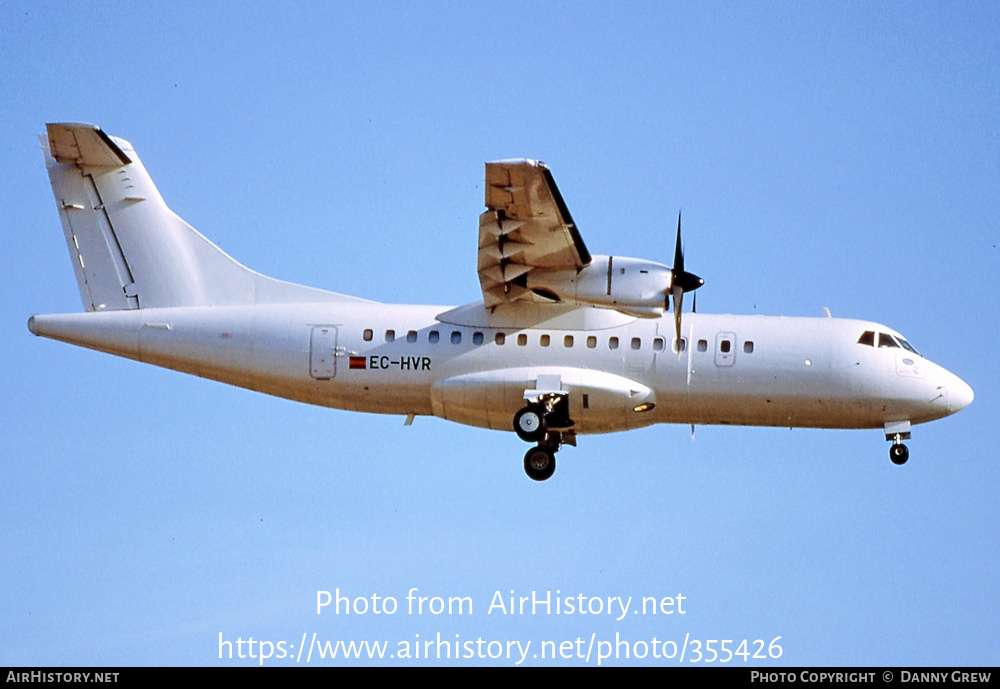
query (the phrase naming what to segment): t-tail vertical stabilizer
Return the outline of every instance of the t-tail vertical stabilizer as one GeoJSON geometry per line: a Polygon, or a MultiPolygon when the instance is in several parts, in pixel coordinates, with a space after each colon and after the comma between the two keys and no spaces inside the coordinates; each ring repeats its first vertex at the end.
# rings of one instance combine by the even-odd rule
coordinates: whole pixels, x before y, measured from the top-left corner
{"type": "Polygon", "coordinates": [[[185,306],[223,306],[277,303],[360,301],[350,297],[272,279],[241,266],[168,208],[129,142],[106,134],[93,124],[64,123],[47,125],[47,135],[40,137],[49,175],[85,311],[102,311],[185,306]]]}

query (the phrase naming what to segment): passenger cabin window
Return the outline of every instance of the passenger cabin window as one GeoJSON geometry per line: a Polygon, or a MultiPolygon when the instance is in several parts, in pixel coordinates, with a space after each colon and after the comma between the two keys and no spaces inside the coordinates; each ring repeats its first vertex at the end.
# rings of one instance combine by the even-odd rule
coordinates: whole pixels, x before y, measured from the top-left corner
{"type": "Polygon", "coordinates": [[[393,330],[386,330],[385,335],[385,341],[388,342],[393,342],[395,338],[395,331],[393,330]]]}
{"type": "Polygon", "coordinates": [[[653,342],[653,351],[659,352],[663,350],[665,343],[663,337],[656,337],[653,342]]]}
{"type": "Polygon", "coordinates": [[[572,348],[574,344],[574,337],[571,335],[566,335],[564,338],[564,347],[568,348],[572,348]]]}
{"type": "Polygon", "coordinates": [[[505,332],[497,332],[495,335],[495,344],[500,345],[505,345],[505,332]]]}
{"type": "Polygon", "coordinates": [[[608,344],[610,350],[617,350],[619,346],[619,341],[617,337],[610,337],[608,344]]]}
{"type": "Polygon", "coordinates": [[[753,341],[745,341],[743,351],[748,354],[753,353],[754,349],[754,345],[753,341]]]}
{"type": "Polygon", "coordinates": [[[631,339],[630,346],[632,350],[639,350],[641,347],[641,339],[636,337],[631,339]]]}
{"type": "Polygon", "coordinates": [[[548,347],[550,343],[550,337],[547,333],[540,336],[540,345],[543,347],[548,347]]]}
{"type": "Polygon", "coordinates": [[[708,348],[708,342],[704,339],[699,339],[697,345],[697,351],[702,352],[706,352],[708,348]]]}
{"type": "Polygon", "coordinates": [[[685,338],[681,338],[679,341],[675,339],[672,342],[672,351],[676,353],[686,351],[686,347],[687,343],[685,338]]]}
{"type": "Polygon", "coordinates": [[[451,334],[451,344],[461,344],[462,340],[462,333],[459,331],[453,331],[451,334]]]}
{"type": "Polygon", "coordinates": [[[586,343],[587,348],[593,349],[596,348],[597,340],[596,336],[588,336],[586,343]]]}
{"type": "Polygon", "coordinates": [[[433,344],[438,342],[440,338],[439,332],[435,330],[431,330],[428,335],[428,341],[433,344]]]}
{"type": "Polygon", "coordinates": [[[409,330],[406,336],[406,341],[409,343],[415,343],[418,338],[418,333],[413,330],[409,330]]]}
{"type": "Polygon", "coordinates": [[[473,336],[473,345],[479,345],[483,344],[484,340],[484,336],[482,332],[475,332],[473,336]]]}
{"type": "Polygon", "coordinates": [[[520,346],[525,346],[527,343],[527,338],[526,334],[522,333],[518,335],[517,340],[517,345],[520,346]]]}
{"type": "Polygon", "coordinates": [[[732,342],[727,339],[723,339],[720,344],[720,351],[725,354],[726,353],[730,353],[732,348],[732,342]]]}
{"type": "Polygon", "coordinates": [[[859,337],[858,343],[863,345],[870,346],[874,347],[874,341],[875,335],[874,331],[866,331],[859,337]]]}
{"type": "Polygon", "coordinates": [[[373,337],[373,330],[371,329],[365,329],[363,333],[363,340],[366,341],[372,341],[373,337]]]}

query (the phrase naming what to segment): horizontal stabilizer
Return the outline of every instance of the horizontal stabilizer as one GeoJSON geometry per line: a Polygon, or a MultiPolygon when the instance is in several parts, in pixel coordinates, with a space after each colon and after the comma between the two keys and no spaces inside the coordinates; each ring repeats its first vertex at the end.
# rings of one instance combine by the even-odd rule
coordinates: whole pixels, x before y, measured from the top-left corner
{"type": "Polygon", "coordinates": [[[133,162],[128,156],[111,138],[95,125],[75,123],[58,123],[46,125],[50,151],[54,159],[60,164],[73,163],[88,167],[119,167],[133,162]]]}

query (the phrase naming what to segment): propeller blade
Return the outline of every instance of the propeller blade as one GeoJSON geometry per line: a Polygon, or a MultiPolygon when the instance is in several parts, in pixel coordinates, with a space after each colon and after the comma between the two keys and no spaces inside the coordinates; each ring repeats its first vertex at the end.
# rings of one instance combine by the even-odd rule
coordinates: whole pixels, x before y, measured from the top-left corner
{"type": "Polygon", "coordinates": [[[686,272],[684,268],[684,256],[681,237],[681,214],[679,211],[675,247],[674,262],[672,272],[672,283],[671,292],[674,312],[676,345],[679,359],[681,355],[681,325],[683,292],[695,290],[703,284],[703,280],[697,276],[686,272]]]}
{"type": "Polygon", "coordinates": [[[679,210],[678,216],[678,220],[673,268],[674,272],[680,274],[684,274],[684,259],[681,241],[681,214],[679,210]]]}
{"type": "Polygon", "coordinates": [[[686,271],[684,267],[684,256],[681,239],[681,215],[679,212],[675,249],[674,262],[672,272],[673,286],[679,286],[685,292],[690,292],[694,291],[704,284],[703,279],[693,274],[686,271]]]}
{"type": "MultiPolygon", "coordinates": [[[[680,285],[674,285],[674,288],[669,292],[674,299],[674,329],[677,340],[679,342],[681,338],[681,306],[684,300],[684,290],[681,289],[680,285]]],[[[680,351],[678,347],[678,352],[680,351]]]]}
{"type": "MultiPolygon", "coordinates": [[[[676,344],[679,359],[681,356],[681,336],[682,304],[684,292],[693,292],[704,284],[703,279],[684,270],[684,255],[681,237],[681,215],[679,211],[675,246],[674,261],[672,270],[670,296],[665,295],[665,302],[669,302],[672,298],[674,315],[676,344]]],[[[664,303],[666,309],[668,304],[664,303]]]]}
{"type": "Polygon", "coordinates": [[[675,332],[677,353],[679,359],[681,356],[681,320],[682,308],[683,290],[680,285],[675,285],[672,289],[673,306],[675,326],[675,332]]]}

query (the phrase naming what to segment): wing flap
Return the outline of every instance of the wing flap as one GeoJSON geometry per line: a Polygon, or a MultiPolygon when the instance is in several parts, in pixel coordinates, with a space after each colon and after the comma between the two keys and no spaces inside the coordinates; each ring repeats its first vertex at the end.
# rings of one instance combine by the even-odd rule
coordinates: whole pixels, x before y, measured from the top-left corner
{"type": "Polygon", "coordinates": [[[478,271],[486,305],[491,306],[525,297],[525,276],[532,270],[579,270],[591,262],[591,256],[582,239],[548,168],[543,162],[524,159],[486,163],[485,200],[487,211],[480,216],[478,271]]]}

